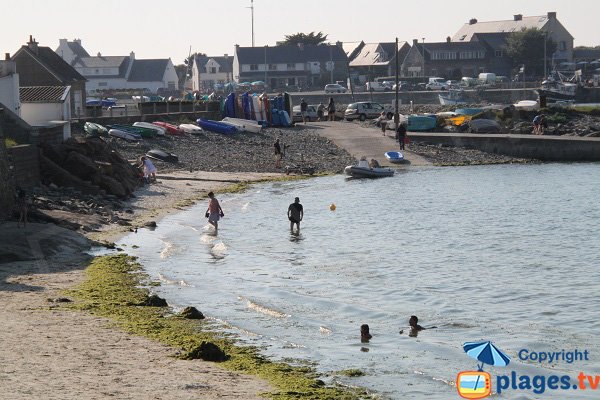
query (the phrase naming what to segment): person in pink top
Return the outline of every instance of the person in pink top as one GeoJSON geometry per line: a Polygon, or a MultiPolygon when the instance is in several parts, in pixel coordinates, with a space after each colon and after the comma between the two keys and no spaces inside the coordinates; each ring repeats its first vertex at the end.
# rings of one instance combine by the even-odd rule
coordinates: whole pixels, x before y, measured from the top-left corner
{"type": "Polygon", "coordinates": [[[215,227],[215,233],[218,229],[218,222],[220,218],[224,216],[224,214],[220,205],[213,192],[212,191],[208,193],[209,201],[208,207],[205,215],[208,219],[208,222],[215,227]]]}

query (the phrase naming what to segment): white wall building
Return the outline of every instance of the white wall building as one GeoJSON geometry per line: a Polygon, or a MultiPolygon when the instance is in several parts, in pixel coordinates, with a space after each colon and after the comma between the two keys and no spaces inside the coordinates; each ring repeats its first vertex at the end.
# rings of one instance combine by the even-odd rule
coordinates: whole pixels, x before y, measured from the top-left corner
{"type": "Polygon", "coordinates": [[[21,118],[34,128],[38,127],[49,128],[59,126],[63,126],[63,141],[71,137],[71,133],[70,118],[71,120],[70,86],[35,86],[33,87],[21,87],[19,90],[21,105],[21,118]]]}
{"type": "Polygon", "coordinates": [[[232,69],[233,57],[226,54],[223,56],[215,56],[213,57],[201,55],[196,55],[194,59],[192,70],[192,88],[194,91],[211,92],[215,89],[215,84],[219,84],[222,85],[233,81],[233,71],[232,69]]]}
{"type": "Polygon", "coordinates": [[[19,91],[19,76],[16,70],[16,62],[9,60],[0,61],[0,103],[2,104],[15,114],[20,116],[20,111],[21,107],[20,100],[18,95],[19,91]]]}

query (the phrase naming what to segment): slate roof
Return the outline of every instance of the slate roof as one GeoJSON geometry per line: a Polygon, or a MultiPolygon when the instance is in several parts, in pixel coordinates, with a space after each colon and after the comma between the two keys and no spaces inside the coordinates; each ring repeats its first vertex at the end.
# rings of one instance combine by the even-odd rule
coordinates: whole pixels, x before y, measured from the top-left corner
{"type": "MultiPolygon", "coordinates": [[[[220,66],[220,73],[233,73],[233,62],[234,56],[212,56],[196,55],[194,61],[195,65],[199,66],[204,67],[209,60],[212,59],[216,61],[220,66]]],[[[202,69],[201,73],[206,70],[202,69]]]]}
{"type": "MultiPolygon", "coordinates": [[[[37,54],[31,50],[28,46],[25,45],[17,52],[24,51],[32,57],[39,60],[43,64],[57,76],[59,80],[66,84],[73,82],[86,81],[86,79],[70,65],[66,62],[56,53],[48,47],[38,46],[37,54]]],[[[16,54],[12,56],[14,58],[16,54]]]]}
{"type": "Polygon", "coordinates": [[[505,44],[506,46],[506,41],[510,33],[506,33],[502,32],[503,33],[477,33],[473,35],[473,41],[477,41],[484,42],[494,50],[504,50],[505,44]]]}
{"type": "Polygon", "coordinates": [[[87,52],[81,45],[79,42],[74,41],[72,42],[67,42],[68,46],[75,55],[80,58],[84,57],[88,57],[90,56],[87,52]]]}
{"type": "Polygon", "coordinates": [[[128,79],[131,82],[153,82],[162,81],[164,76],[169,59],[147,59],[143,60],[134,60],[128,79]]]}
{"type": "MultiPolygon", "coordinates": [[[[361,48],[359,53],[350,61],[349,66],[351,67],[388,65],[394,59],[395,47],[395,42],[383,42],[381,43],[367,43],[361,48]]],[[[399,53],[402,55],[402,49],[406,42],[398,42],[399,53]]]]}
{"type": "Polygon", "coordinates": [[[497,33],[504,32],[509,33],[526,29],[533,28],[542,29],[549,20],[547,15],[541,16],[523,16],[522,19],[517,21],[514,20],[489,21],[479,22],[479,21],[473,24],[465,23],[452,38],[453,42],[463,41],[466,42],[471,41],[472,37],[475,33],[497,33]]]}
{"type": "Polygon", "coordinates": [[[358,42],[344,42],[342,43],[342,47],[348,58],[350,60],[354,59],[355,57],[359,52],[362,47],[365,43],[362,41],[358,42]]]}
{"type": "Polygon", "coordinates": [[[338,46],[320,45],[305,45],[302,50],[299,46],[287,45],[282,46],[254,47],[240,47],[236,48],[239,64],[265,64],[265,50],[266,52],[266,61],[268,64],[289,63],[304,63],[310,61],[320,61],[325,62],[331,59],[334,61],[347,61],[347,57],[342,47],[338,46]]]}
{"type": "Polygon", "coordinates": [[[64,102],[69,93],[70,87],[68,86],[33,86],[29,87],[20,87],[19,90],[20,101],[23,103],[32,103],[36,102],[49,103],[64,102]]]}
{"type": "Polygon", "coordinates": [[[90,77],[96,78],[107,77],[116,77],[125,78],[130,62],[130,56],[100,56],[98,57],[84,57],[76,60],[75,65],[76,67],[89,68],[112,68],[119,67],[119,75],[106,75],[90,74],[90,77]]]}
{"type": "Polygon", "coordinates": [[[579,49],[575,48],[573,52],[573,57],[578,60],[581,59],[600,59],[600,50],[599,48],[593,49],[579,49]]]}

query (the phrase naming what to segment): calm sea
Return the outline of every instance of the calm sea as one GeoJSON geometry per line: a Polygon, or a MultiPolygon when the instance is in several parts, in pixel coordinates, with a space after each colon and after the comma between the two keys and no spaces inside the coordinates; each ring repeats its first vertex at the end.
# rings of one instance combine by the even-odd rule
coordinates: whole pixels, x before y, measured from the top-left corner
{"type": "MultiPolygon", "coordinates": [[[[575,384],[580,371],[590,375],[600,375],[600,317],[598,296],[600,287],[600,164],[546,164],[414,169],[398,172],[394,177],[377,180],[348,180],[341,176],[253,186],[246,193],[218,196],[226,214],[215,237],[204,219],[205,203],[163,220],[155,231],[142,230],[121,240],[131,254],[138,256],[152,278],[163,281],[158,291],[172,306],[194,305],[227,331],[236,333],[242,341],[259,346],[273,359],[313,365],[331,380],[375,389],[384,399],[458,399],[454,382],[459,371],[476,369],[477,361],[467,356],[462,349],[463,342],[490,340],[512,359],[508,367],[483,367],[491,373],[494,392],[498,375],[536,376],[569,375],[575,384]],[[588,361],[542,363],[518,359],[519,351],[537,352],[589,351],[588,361]],[[285,211],[296,195],[306,210],[300,234],[291,236],[285,211]],[[438,327],[420,332],[417,337],[408,336],[408,318],[417,314],[420,325],[438,327]],[[369,324],[373,338],[369,343],[360,343],[360,324],[369,324]],[[355,379],[336,375],[336,371],[358,368],[366,374],[355,379]]],[[[503,390],[501,398],[598,398],[599,391],[550,390],[537,394],[525,388],[503,390]]]]}

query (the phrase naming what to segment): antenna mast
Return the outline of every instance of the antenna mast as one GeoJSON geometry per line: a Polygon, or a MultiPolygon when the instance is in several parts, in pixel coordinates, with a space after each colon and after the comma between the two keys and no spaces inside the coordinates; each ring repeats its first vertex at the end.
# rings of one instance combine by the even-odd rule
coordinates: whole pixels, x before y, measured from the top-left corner
{"type": "Polygon", "coordinates": [[[250,6],[251,11],[252,29],[252,47],[255,47],[255,43],[254,26],[254,11],[253,0],[251,0],[251,8],[250,6]]]}

